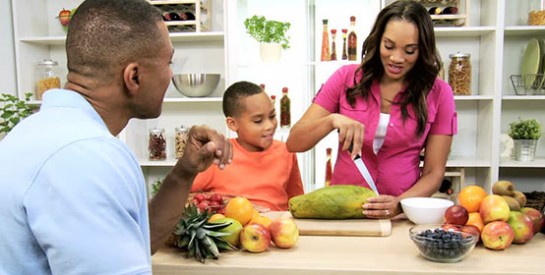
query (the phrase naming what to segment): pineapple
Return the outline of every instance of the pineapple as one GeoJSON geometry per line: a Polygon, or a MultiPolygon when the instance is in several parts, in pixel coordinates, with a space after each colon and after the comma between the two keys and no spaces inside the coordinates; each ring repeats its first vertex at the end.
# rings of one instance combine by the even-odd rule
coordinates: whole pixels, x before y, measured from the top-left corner
{"type": "Polygon", "coordinates": [[[175,238],[174,243],[178,248],[184,248],[188,250],[186,257],[193,257],[197,260],[203,263],[209,258],[218,259],[220,255],[220,250],[235,250],[238,249],[220,237],[232,234],[228,232],[220,232],[218,231],[230,225],[230,222],[220,223],[212,223],[208,222],[209,214],[208,210],[200,213],[195,204],[191,203],[185,207],[185,212],[176,226],[174,233],[175,238]]]}

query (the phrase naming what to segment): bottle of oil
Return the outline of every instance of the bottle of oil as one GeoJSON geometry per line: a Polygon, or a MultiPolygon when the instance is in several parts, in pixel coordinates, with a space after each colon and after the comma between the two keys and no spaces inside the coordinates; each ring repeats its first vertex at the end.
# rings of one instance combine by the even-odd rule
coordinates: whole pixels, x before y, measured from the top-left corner
{"type": "Polygon", "coordinates": [[[291,119],[290,106],[291,104],[290,99],[288,96],[288,88],[283,86],[282,91],[282,97],[280,100],[280,126],[283,128],[289,128],[291,125],[291,119]]]}
{"type": "Polygon", "coordinates": [[[350,19],[350,31],[348,35],[348,60],[354,61],[357,60],[357,36],[355,32],[355,16],[351,16],[350,19]]]}
{"type": "Polygon", "coordinates": [[[332,172],[332,165],[331,160],[332,148],[326,148],[326,158],[325,177],[325,184],[324,182],[325,187],[329,186],[331,182],[332,172]]]}
{"type": "Polygon", "coordinates": [[[343,43],[342,50],[342,60],[346,60],[348,59],[347,50],[347,29],[343,29],[341,30],[342,32],[343,43]]]}
{"type": "Polygon", "coordinates": [[[330,60],[333,61],[337,60],[336,49],[336,44],[335,39],[336,41],[336,34],[337,30],[335,29],[331,29],[331,49],[330,60]]]}
{"type": "Polygon", "coordinates": [[[330,59],[329,39],[328,26],[328,21],[327,19],[323,19],[323,25],[322,40],[321,57],[321,61],[329,61],[330,59]]]}

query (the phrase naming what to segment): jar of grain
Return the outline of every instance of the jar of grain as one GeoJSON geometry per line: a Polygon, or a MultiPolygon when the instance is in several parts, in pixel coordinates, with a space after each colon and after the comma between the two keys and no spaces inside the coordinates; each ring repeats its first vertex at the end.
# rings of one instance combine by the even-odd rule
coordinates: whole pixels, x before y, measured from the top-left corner
{"type": "Polygon", "coordinates": [[[470,53],[459,53],[449,55],[450,59],[451,59],[448,72],[448,81],[455,95],[471,95],[471,70],[470,53]]]}
{"type": "Polygon", "coordinates": [[[58,67],[58,62],[51,59],[45,59],[37,63],[35,75],[36,75],[36,84],[35,95],[37,100],[41,100],[44,92],[50,89],[56,88],[60,88],[61,85],[59,76],[58,67]]]}
{"type": "Polygon", "coordinates": [[[149,160],[166,160],[166,147],[165,130],[162,128],[154,128],[149,130],[149,137],[148,146],[149,156],[149,160]]]}
{"type": "Polygon", "coordinates": [[[175,156],[177,159],[182,157],[184,152],[187,139],[189,131],[189,128],[183,126],[183,125],[180,127],[176,127],[175,130],[175,156]]]}
{"type": "Polygon", "coordinates": [[[530,0],[528,4],[528,25],[532,26],[539,25],[545,25],[545,1],[541,0],[530,0]]]}

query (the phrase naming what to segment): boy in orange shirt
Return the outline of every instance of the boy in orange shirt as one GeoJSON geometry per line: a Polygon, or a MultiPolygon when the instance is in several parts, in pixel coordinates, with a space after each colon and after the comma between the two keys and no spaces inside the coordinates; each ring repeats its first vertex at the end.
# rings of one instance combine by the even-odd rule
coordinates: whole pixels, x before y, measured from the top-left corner
{"type": "Polygon", "coordinates": [[[272,139],[277,127],[276,111],[269,97],[257,84],[242,81],[232,84],[225,92],[223,98],[223,110],[228,128],[237,133],[237,138],[229,139],[232,145],[233,157],[231,164],[223,170],[217,169],[216,165],[197,175],[190,191],[195,192],[201,191],[218,193],[229,196],[244,196],[254,204],[275,211],[283,211],[288,210],[288,199],[304,193],[296,155],[288,151],[284,142],[272,139]]]}

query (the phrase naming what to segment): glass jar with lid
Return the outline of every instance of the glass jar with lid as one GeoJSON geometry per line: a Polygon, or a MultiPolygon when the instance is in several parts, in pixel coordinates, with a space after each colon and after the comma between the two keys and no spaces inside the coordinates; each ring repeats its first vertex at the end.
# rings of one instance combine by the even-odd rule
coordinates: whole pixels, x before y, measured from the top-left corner
{"type": "Polygon", "coordinates": [[[165,130],[162,128],[154,128],[149,130],[149,137],[148,146],[149,156],[149,160],[166,160],[166,147],[165,130]]]}
{"type": "Polygon", "coordinates": [[[528,25],[532,26],[539,25],[545,25],[545,0],[529,0],[528,5],[528,19],[527,21],[528,25]]]}
{"type": "Polygon", "coordinates": [[[36,75],[36,86],[35,95],[37,100],[41,100],[44,92],[50,89],[56,88],[60,88],[61,84],[60,82],[59,73],[58,62],[48,58],[37,63],[36,68],[35,77],[36,75]]]}
{"type": "Polygon", "coordinates": [[[185,127],[183,125],[175,128],[175,156],[177,159],[182,157],[184,152],[187,139],[189,131],[189,128],[185,127]]]}
{"type": "Polygon", "coordinates": [[[451,59],[448,72],[448,82],[451,87],[454,94],[457,95],[471,95],[471,67],[470,54],[458,52],[459,53],[449,55],[450,59],[451,59]]]}

